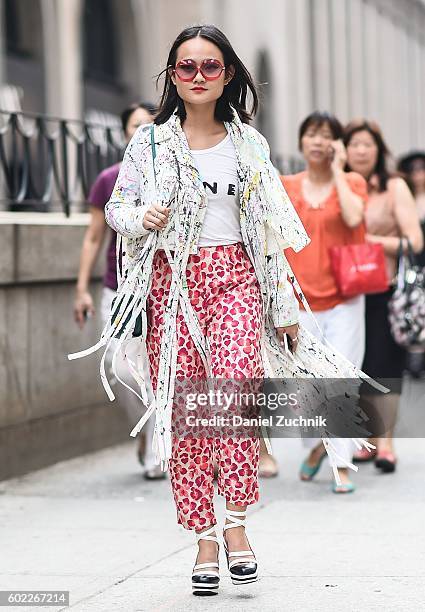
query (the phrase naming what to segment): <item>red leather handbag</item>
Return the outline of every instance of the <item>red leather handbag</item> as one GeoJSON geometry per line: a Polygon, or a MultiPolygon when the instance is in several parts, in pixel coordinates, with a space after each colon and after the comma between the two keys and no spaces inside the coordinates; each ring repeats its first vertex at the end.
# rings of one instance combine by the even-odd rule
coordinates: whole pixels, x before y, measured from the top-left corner
{"type": "Polygon", "coordinates": [[[338,288],[342,296],[347,297],[353,297],[357,295],[379,293],[387,291],[389,287],[384,251],[382,245],[378,244],[365,242],[365,243],[331,247],[329,250],[331,266],[336,282],[338,288]]]}

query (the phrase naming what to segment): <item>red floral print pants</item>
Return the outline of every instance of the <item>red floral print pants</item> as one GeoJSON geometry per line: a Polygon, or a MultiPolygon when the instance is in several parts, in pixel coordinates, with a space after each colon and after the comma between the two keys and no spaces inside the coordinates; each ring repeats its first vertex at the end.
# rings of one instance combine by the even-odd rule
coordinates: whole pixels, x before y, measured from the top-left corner
{"type": "MultiPolygon", "coordinates": [[[[190,255],[186,274],[190,301],[198,317],[203,333],[209,340],[211,355],[211,373],[213,378],[244,380],[249,379],[262,379],[264,372],[261,358],[262,302],[259,286],[253,267],[242,245],[238,243],[230,246],[201,247],[196,255],[190,255]]],[[[258,502],[259,437],[239,436],[189,437],[172,434],[172,456],[169,462],[170,479],[177,510],[177,520],[187,529],[201,530],[216,523],[213,504],[214,487],[213,482],[214,461],[218,468],[218,493],[232,504],[243,506],[258,502]]],[[[164,251],[158,251],[154,258],[152,287],[148,301],[148,328],[147,345],[153,388],[156,389],[165,302],[171,282],[171,271],[164,251]]],[[[177,334],[178,350],[176,379],[201,379],[206,377],[204,366],[188,330],[180,309],[177,316],[177,334]]]]}

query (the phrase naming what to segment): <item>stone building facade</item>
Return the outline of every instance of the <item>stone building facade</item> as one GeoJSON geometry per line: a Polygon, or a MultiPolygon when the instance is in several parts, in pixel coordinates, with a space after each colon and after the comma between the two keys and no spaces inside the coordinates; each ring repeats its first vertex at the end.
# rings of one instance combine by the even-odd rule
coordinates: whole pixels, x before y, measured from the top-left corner
{"type": "MultiPolygon", "coordinates": [[[[154,77],[163,67],[170,43],[178,32],[187,24],[213,22],[223,29],[261,86],[262,106],[256,123],[269,139],[275,154],[292,155],[297,151],[296,135],[299,122],[310,111],[317,108],[333,111],[344,121],[360,115],[375,119],[381,124],[391,147],[396,154],[425,143],[425,1],[419,0],[237,0],[50,0],[2,0],[0,83],[11,85],[24,109],[69,118],[82,118],[89,109],[117,114],[127,102],[139,99],[154,99],[158,97],[154,77]]],[[[5,105],[4,96],[0,96],[1,107],[5,105]]]]}

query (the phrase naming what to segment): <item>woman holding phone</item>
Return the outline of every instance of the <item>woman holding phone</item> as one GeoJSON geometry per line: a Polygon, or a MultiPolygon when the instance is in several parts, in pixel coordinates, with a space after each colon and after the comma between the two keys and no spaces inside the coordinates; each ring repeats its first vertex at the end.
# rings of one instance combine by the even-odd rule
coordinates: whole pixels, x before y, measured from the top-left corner
{"type": "MultiPolygon", "coordinates": [[[[365,347],[365,304],[363,295],[348,299],[340,295],[331,268],[329,248],[333,246],[361,243],[365,241],[365,232],[363,223],[364,205],[367,198],[367,183],[358,173],[344,173],[346,154],[342,141],[343,129],[336,117],[327,113],[314,112],[303,121],[299,129],[299,147],[306,162],[306,170],[293,176],[282,177],[284,186],[311,239],[311,243],[298,255],[288,252],[286,256],[291,265],[325,338],[342,354],[358,367],[362,364],[365,347]]],[[[354,491],[354,485],[349,478],[345,461],[351,461],[353,447],[350,439],[338,439],[333,441],[341,457],[339,468],[342,484],[333,483],[333,493],[348,493],[354,491]]],[[[305,481],[312,481],[326,455],[323,444],[314,439],[307,438],[304,443],[313,448],[301,467],[300,478],[305,481]]],[[[318,330],[308,313],[301,311],[300,322],[313,333],[317,334],[318,330]]]]}

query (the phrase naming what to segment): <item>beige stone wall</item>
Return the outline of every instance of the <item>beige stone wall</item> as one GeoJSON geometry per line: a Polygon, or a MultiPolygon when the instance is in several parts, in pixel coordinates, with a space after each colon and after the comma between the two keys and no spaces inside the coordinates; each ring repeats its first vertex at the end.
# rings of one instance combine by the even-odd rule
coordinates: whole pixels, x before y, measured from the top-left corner
{"type": "MultiPolygon", "coordinates": [[[[99,318],[91,319],[83,332],[79,330],[73,320],[72,309],[80,246],[87,222],[88,215],[76,215],[70,220],[65,220],[62,215],[46,213],[30,214],[0,213],[0,242],[2,246],[2,255],[0,259],[0,479],[23,472],[127,438],[129,429],[126,415],[116,402],[110,403],[100,382],[98,371],[100,354],[85,359],[69,362],[66,355],[92,345],[98,340],[100,328],[99,318]]],[[[99,306],[104,256],[102,252],[94,275],[93,292],[99,306]]]]}

